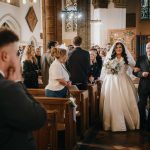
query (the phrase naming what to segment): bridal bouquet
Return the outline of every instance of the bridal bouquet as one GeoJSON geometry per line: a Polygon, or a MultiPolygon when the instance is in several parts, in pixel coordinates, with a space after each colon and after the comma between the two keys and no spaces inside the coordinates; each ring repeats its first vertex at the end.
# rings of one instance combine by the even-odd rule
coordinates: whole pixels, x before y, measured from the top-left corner
{"type": "Polygon", "coordinates": [[[104,67],[107,72],[107,73],[111,74],[115,75],[113,74],[118,74],[119,70],[120,72],[121,67],[120,63],[115,59],[111,60],[109,59],[104,65],[104,67]]]}

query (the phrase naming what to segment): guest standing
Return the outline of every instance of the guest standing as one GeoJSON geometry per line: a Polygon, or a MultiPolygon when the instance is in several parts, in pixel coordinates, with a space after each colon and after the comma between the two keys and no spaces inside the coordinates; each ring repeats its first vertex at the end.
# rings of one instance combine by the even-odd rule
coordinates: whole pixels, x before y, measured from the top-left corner
{"type": "Polygon", "coordinates": [[[100,76],[100,74],[102,66],[102,60],[96,49],[91,49],[89,53],[90,53],[90,65],[89,80],[90,83],[95,83],[96,79],[97,81],[100,76]]]}
{"type": "Polygon", "coordinates": [[[139,58],[137,60],[135,67],[139,68],[139,71],[138,72],[134,72],[134,75],[140,78],[140,80],[138,90],[140,100],[138,106],[139,104],[140,120],[140,125],[141,129],[148,129],[150,132],[150,110],[147,111],[149,111],[148,118],[147,120],[146,117],[146,108],[148,97],[150,98],[150,41],[148,44],[147,42],[146,49],[146,55],[139,58]]]}
{"type": "Polygon", "coordinates": [[[54,58],[55,56],[55,59],[51,65],[49,71],[49,82],[45,89],[46,89],[46,96],[51,97],[60,97],[64,98],[67,97],[68,89],[69,86],[71,86],[71,82],[69,80],[69,74],[64,64],[65,64],[67,59],[67,55],[68,55],[66,50],[65,49],[57,48],[52,48],[51,53],[54,58]]]}
{"type": "Polygon", "coordinates": [[[57,46],[57,42],[55,41],[49,41],[47,47],[48,48],[46,53],[43,54],[41,58],[41,66],[42,80],[45,87],[48,83],[49,74],[49,70],[50,66],[54,60],[54,59],[51,55],[51,50],[52,48],[57,46]]]}
{"type": "Polygon", "coordinates": [[[38,69],[37,60],[35,56],[35,52],[33,46],[31,45],[27,45],[29,46],[25,46],[27,47],[25,48],[22,60],[23,70],[24,83],[27,88],[37,88],[39,87],[38,80],[38,71],[39,71],[38,69]]]}
{"type": "Polygon", "coordinates": [[[88,76],[90,68],[90,56],[88,51],[82,49],[81,46],[82,42],[82,38],[78,36],[77,36],[73,39],[73,43],[75,48],[72,53],[71,53],[69,58],[67,62],[67,68],[69,71],[71,75],[70,80],[73,82],[71,83],[75,85],[79,88],[77,89],[83,90],[87,90],[88,80],[88,76]]]}
{"type": "Polygon", "coordinates": [[[41,70],[41,53],[40,48],[36,48],[35,52],[35,56],[37,60],[38,69],[41,70]]]}

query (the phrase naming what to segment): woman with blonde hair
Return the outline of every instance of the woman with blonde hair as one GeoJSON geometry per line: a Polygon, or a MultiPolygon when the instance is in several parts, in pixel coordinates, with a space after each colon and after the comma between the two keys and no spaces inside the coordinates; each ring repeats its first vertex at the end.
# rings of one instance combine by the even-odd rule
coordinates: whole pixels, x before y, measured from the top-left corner
{"type": "Polygon", "coordinates": [[[31,45],[27,45],[25,48],[22,59],[22,65],[23,71],[24,83],[27,88],[37,88],[39,87],[38,82],[38,71],[37,60],[36,60],[34,47],[31,45]]]}
{"type": "Polygon", "coordinates": [[[55,59],[51,65],[49,71],[49,82],[45,89],[46,93],[46,96],[51,97],[60,97],[65,98],[67,96],[68,88],[69,87],[71,86],[71,82],[69,80],[69,73],[65,67],[64,65],[66,61],[68,56],[67,51],[67,50],[60,48],[52,48],[51,53],[51,54],[55,59]]]}
{"type": "Polygon", "coordinates": [[[89,51],[90,55],[90,65],[89,78],[88,78],[90,83],[95,83],[96,79],[97,81],[99,77],[101,72],[102,64],[102,59],[100,55],[98,54],[97,49],[92,49],[89,51]]]}

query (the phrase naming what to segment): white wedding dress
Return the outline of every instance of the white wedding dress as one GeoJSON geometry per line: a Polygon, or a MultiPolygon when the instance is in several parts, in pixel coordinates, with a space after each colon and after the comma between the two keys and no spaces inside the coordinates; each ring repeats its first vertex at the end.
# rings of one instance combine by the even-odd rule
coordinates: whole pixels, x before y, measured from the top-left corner
{"type": "Polygon", "coordinates": [[[138,96],[136,90],[132,81],[128,75],[127,76],[127,72],[129,65],[124,64],[123,58],[122,57],[119,61],[116,57],[115,59],[120,63],[121,67],[121,68],[118,74],[107,74],[106,72],[103,82],[101,91],[100,108],[101,116],[103,120],[103,124],[104,130],[119,131],[125,131],[128,129],[132,130],[139,129],[139,113],[137,104],[138,98],[138,96]]]}

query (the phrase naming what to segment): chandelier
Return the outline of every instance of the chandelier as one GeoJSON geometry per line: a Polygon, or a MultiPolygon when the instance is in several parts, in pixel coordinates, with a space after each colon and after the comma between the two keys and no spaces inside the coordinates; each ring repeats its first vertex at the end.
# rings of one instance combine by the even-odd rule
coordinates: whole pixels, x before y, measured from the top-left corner
{"type": "Polygon", "coordinates": [[[61,11],[61,18],[65,18],[66,17],[70,19],[70,20],[73,19],[80,19],[82,16],[81,12],[80,12],[75,8],[77,7],[70,7],[72,6],[68,7],[61,11]]]}
{"type": "MultiPolygon", "coordinates": [[[[36,0],[28,0],[30,3],[36,3],[38,1],[36,0]]],[[[23,0],[22,1],[22,3],[25,4],[27,3],[27,0],[23,0]]]]}

